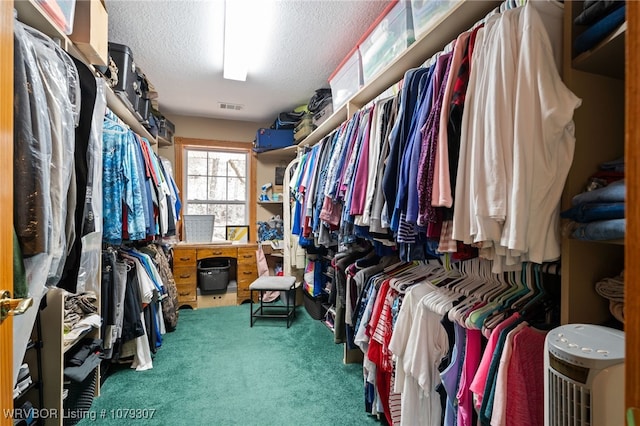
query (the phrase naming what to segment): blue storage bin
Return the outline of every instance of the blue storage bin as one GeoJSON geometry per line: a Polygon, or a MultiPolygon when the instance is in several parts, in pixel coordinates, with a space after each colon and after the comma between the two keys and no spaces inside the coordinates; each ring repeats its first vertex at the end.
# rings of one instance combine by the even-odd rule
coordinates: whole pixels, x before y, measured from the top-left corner
{"type": "Polygon", "coordinates": [[[294,145],[294,129],[272,129],[260,128],[257,132],[253,150],[258,153],[294,145]]]}

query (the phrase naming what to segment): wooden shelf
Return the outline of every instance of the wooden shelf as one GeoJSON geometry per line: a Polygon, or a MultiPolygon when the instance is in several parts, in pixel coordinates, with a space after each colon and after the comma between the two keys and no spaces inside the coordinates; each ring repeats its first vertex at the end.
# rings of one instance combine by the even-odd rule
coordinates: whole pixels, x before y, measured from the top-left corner
{"type": "Polygon", "coordinates": [[[610,245],[624,245],[625,243],[624,239],[606,240],[587,240],[573,239],[571,240],[587,243],[599,244],[610,245]]]}
{"type": "Polygon", "coordinates": [[[16,0],[14,3],[14,8],[17,12],[17,19],[22,22],[40,31],[55,40],[60,40],[61,47],[66,50],[71,42],[69,38],[61,31],[38,3],[33,0],[16,0]]]}
{"type": "Polygon", "coordinates": [[[616,30],[605,39],[593,48],[587,51],[582,53],[572,60],[572,64],[574,69],[619,79],[624,79],[625,73],[625,39],[627,28],[627,23],[625,22],[616,30]]]}
{"type": "Polygon", "coordinates": [[[261,242],[264,253],[266,255],[274,256],[278,257],[283,256],[282,252],[283,248],[273,248],[271,245],[269,240],[261,242]]]}
{"type": "Polygon", "coordinates": [[[164,138],[160,137],[157,138],[158,144],[161,147],[173,146],[173,142],[164,138]]]}
{"type": "Polygon", "coordinates": [[[22,391],[15,397],[14,396],[14,401],[19,399],[26,395],[29,391],[36,387],[40,384],[38,380],[34,380],[32,375],[32,382],[22,391]]]}
{"type": "Polygon", "coordinates": [[[266,151],[259,153],[255,153],[260,160],[268,159],[269,160],[290,160],[294,158],[297,154],[298,145],[292,145],[283,148],[266,151]]]}
{"type": "Polygon", "coordinates": [[[257,204],[262,207],[262,208],[267,209],[272,212],[276,212],[276,213],[282,210],[284,206],[283,201],[258,201],[257,204]]]}
{"type": "Polygon", "coordinates": [[[308,136],[297,146],[313,146],[343,122],[347,120],[352,113],[366,105],[393,85],[401,80],[407,70],[420,66],[428,59],[441,50],[450,42],[457,38],[463,28],[470,28],[479,20],[502,2],[496,1],[487,1],[465,0],[459,2],[445,15],[438,21],[434,22],[432,28],[426,32],[404,52],[391,63],[380,71],[372,80],[364,86],[351,98],[308,136]]]}
{"type": "Polygon", "coordinates": [[[107,87],[106,93],[107,103],[108,107],[136,133],[140,136],[146,138],[153,146],[157,143],[156,139],[152,136],[142,124],[138,121],[134,115],[120,99],[111,88],[107,87]]]}
{"type": "MultiPolygon", "coordinates": [[[[18,20],[40,31],[55,40],[59,40],[61,47],[70,54],[84,63],[95,73],[95,68],[88,61],[84,55],[77,49],[73,43],[54,23],[35,0],[18,0],[13,3],[17,13],[18,20]]],[[[108,107],[136,133],[142,137],[146,138],[153,146],[158,142],[137,119],[134,115],[120,99],[112,89],[107,86],[106,95],[108,107]]]]}
{"type": "MultiPolygon", "coordinates": [[[[625,44],[627,24],[623,24],[591,49],[575,57],[571,55],[573,42],[584,28],[574,25],[574,19],[582,10],[582,2],[564,2],[564,46],[563,79],[568,88],[582,100],[580,107],[575,110],[573,117],[576,141],[571,166],[565,182],[562,204],[564,208],[569,208],[573,197],[583,191],[585,184],[602,162],[617,158],[625,154],[625,44]]],[[[625,267],[625,250],[624,239],[600,241],[574,239],[564,237],[561,246],[561,297],[560,320],[562,324],[575,323],[603,324],[611,318],[608,301],[595,291],[595,284],[601,279],[618,275],[625,267]]],[[[627,172],[634,167],[628,166],[627,172]]]]}
{"type": "Polygon", "coordinates": [[[318,143],[323,138],[347,119],[347,108],[346,104],[339,108],[326,120],[322,123],[306,138],[300,142],[298,146],[312,146],[318,143]]]}

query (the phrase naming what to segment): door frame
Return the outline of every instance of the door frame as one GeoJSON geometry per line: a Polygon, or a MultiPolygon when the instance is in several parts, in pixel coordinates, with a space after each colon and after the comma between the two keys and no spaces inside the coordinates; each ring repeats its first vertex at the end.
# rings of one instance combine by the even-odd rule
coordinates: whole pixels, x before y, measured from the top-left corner
{"type": "Polygon", "coordinates": [[[625,348],[625,405],[627,410],[634,408],[636,424],[640,424],[640,363],[638,359],[638,351],[640,351],[640,302],[640,264],[637,260],[640,252],[640,177],[640,126],[637,121],[637,117],[640,112],[640,25],[640,3],[631,0],[627,5],[627,30],[626,34],[625,107],[625,152],[627,192],[626,197],[625,276],[625,333],[626,337],[625,348]]]}
{"type": "MultiPolygon", "coordinates": [[[[13,95],[14,91],[13,82],[13,1],[0,1],[0,176],[0,205],[12,207],[3,209],[0,225],[0,290],[10,290],[13,295],[13,141],[13,95]]],[[[0,406],[3,410],[13,408],[13,322],[11,316],[0,324],[0,406]]],[[[12,419],[3,412],[0,416],[0,426],[13,425],[12,419]]]]}

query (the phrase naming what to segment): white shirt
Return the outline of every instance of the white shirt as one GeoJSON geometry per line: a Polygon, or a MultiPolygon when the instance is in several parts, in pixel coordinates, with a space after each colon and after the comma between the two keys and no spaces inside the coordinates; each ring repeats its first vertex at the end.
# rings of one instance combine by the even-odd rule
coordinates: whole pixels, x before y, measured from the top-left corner
{"type": "MultiPolygon", "coordinates": [[[[533,46],[527,57],[521,57],[519,63],[520,80],[523,87],[518,89],[517,100],[520,108],[516,110],[515,152],[524,153],[519,157],[523,161],[529,161],[528,167],[536,170],[526,176],[531,180],[523,184],[533,189],[530,199],[526,233],[528,260],[538,263],[557,259],[560,255],[559,211],[561,194],[572,162],[575,144],[573,116],[574,110],[580,106],[581,100],[566,87],[557,71],[553,57],[553,50],[544,26],[535,8],[528,3],[522,10],[520,17],[521,25],[527,30],[522,32],[522,46],[533,46]],[[529,99],[530,95],[536,101],[534,117],[521,99],[529,99]],[[536,119],[534,131],[535,139],[531,137],[530,131],[526,126],[526,121],[536,119]],[[535,141],[533,155],[527,157],[526,147],[530,146],[532,140],[535,141]],[[527,75],[532,71],[536,72],[532,75],[527,75]]],[[[523,244],[514,244],[513,249],[519,249],[523,244]]]]}
{"type": "MultiPolygon", "coordinates": [[[[429,310],[423,301],[430,296],[430,292],[421,299],[414,314],[410,333],[403,359],[403,367],[405,371],[405,392],[403,391],[402,423],[407,425],[422,424],[434,425],[440,423],[442,412],[439,396],[435,389],[441,380],[437,368],[439,363],[448,350],[448,337],[440,322],[441,316],[429,310]],[[406,390],[416,389],[414,381],[418,384],[420,392],[415,398],[404,398],[406,390]]],[[[426,284],[433,288],[432,284],[426,284]]]]}
{"type": "MultiPolygon", "coordinates": [[[[558,224],[559,200],[572,159],[575,140],[572,115],[581,102],[563,83],[557,70],[553,49],[545,27],[534,6],[529,4],[488,18],[484,29],[478,32],[472,60],[470,77],[463,117],[461,147],[457,179],[453,232],[453,237],[466,243],[481,243],[481,256],[494,260],[494,272],[516,267],[523,261],[543,262],[556,259],[560,256],[558,224]]],[[[557,14],[548,16],[560,19],[557,14]]]]}

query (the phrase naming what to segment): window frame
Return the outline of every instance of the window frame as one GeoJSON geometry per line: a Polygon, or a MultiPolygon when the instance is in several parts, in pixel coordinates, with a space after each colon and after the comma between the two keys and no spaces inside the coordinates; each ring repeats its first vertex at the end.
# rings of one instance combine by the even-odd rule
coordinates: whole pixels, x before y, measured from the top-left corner
{"type": "MultiPolygon", "coordinates": [[[[256,180],[257,161],[255,154],[252,149],[252,143],[201,139],[179,137],[175,137],[175,160],[176,176],[180,178],[175,180],[181,195],[186,193],[187,172],[186,167],[187,162],[186,157],[188,150],[213,150],[243,153],[247,154],[248,165],[247,166],[247,191],[248,223],[250,231],[250,242],[255,242],[257,237],[255,226],[250,225],[256,223],[256,207],[257,203],[256,180]]],[[[180,240],[184,240],[181,220],[179,226],[179,230],[180,240]]],[[[185,211],[187,201],[184,197],[185,211]]]]}

